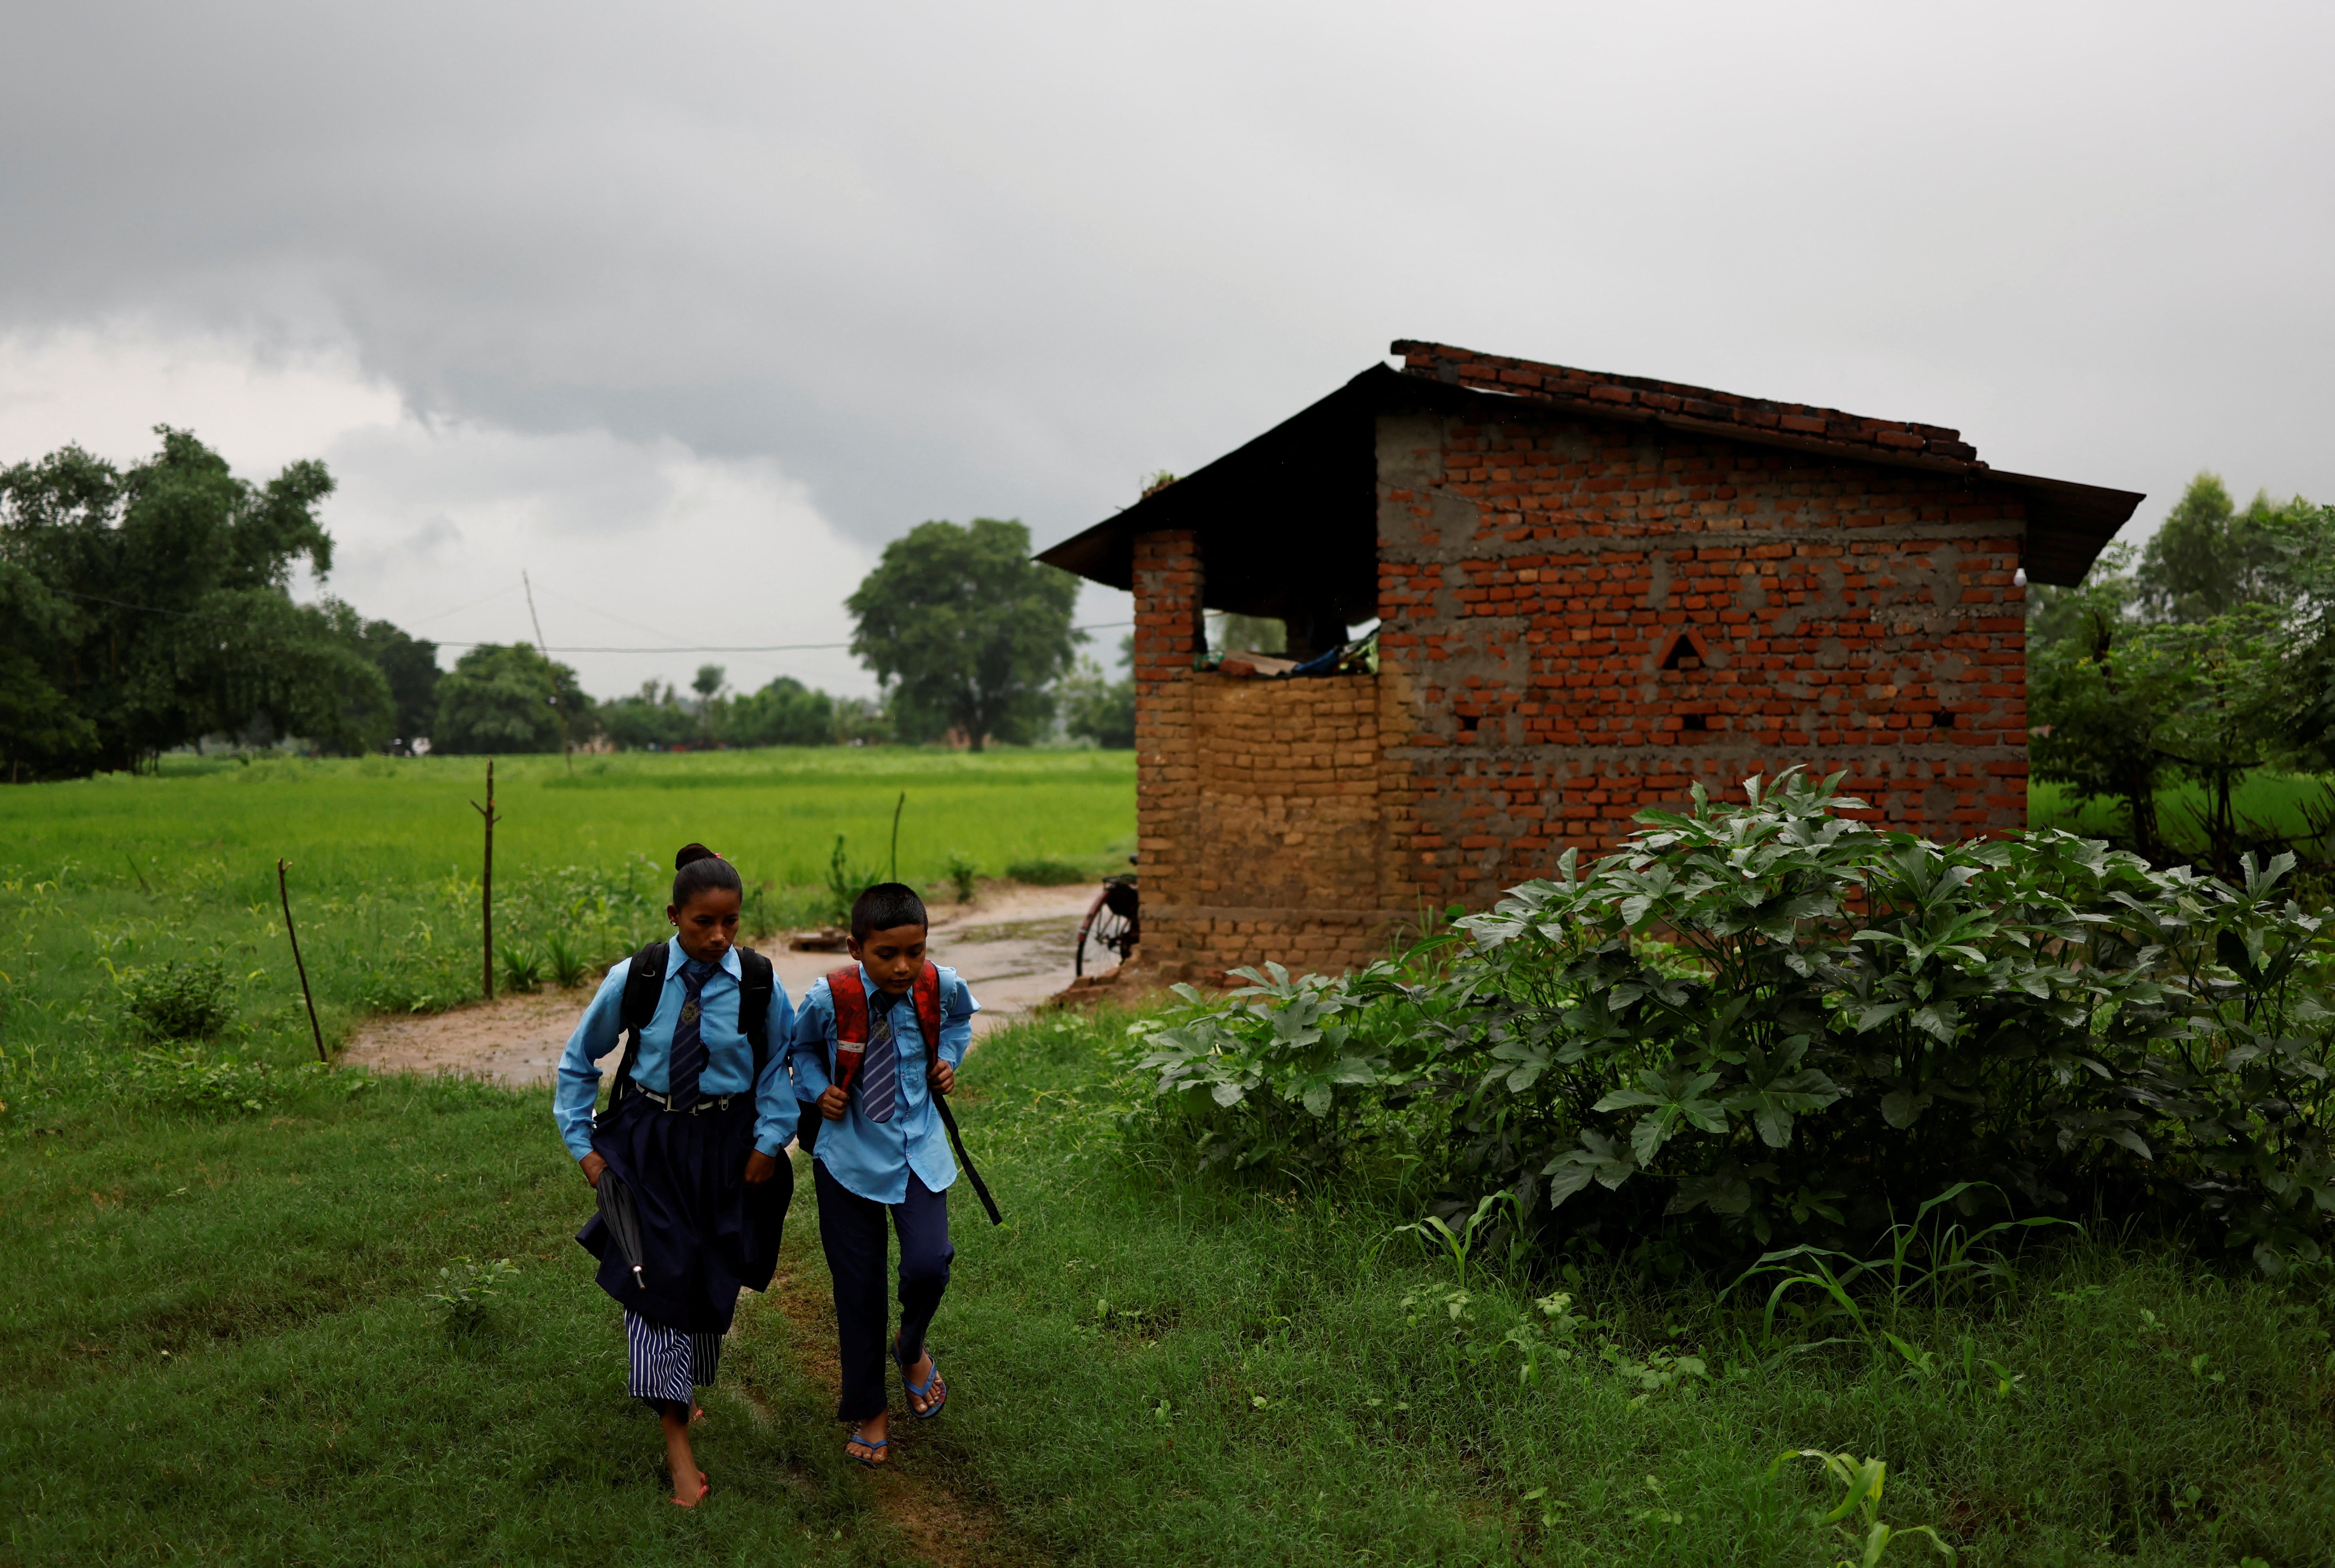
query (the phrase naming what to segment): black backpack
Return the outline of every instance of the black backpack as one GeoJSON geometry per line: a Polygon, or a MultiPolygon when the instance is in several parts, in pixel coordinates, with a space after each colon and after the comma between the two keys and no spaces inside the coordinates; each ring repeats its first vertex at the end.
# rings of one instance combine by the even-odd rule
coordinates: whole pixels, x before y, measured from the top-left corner
{"type": "MultiPolygon", "coordinates": [[[[632,1073],[638,1057],[643,1030],[653,1020],[662,993],[669,943],[659,942],[642,948],[630,961],[619,1014],[626,1034],[625,1050],[613,1083],[608,1109],[612,1112],[633,1086],[632,1073]]],[[[756,1094],[768,1058],[768,1011],[776,983],[771,961],[751,948],[735,948],[741,961],[740,1021],[752,1051],[748,1096],[756,1094]]]]}

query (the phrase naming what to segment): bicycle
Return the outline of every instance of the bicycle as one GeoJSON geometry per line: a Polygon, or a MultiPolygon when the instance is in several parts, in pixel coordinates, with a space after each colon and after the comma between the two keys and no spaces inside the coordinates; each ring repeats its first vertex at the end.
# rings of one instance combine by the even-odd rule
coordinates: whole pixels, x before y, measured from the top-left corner
{"type": "Polygon", "coordinates": [[[1131,955],[1139,939],[1139,900],[1137,873],[1130,872],[1107,876],[1078,927],[1073,976],[1082,976],[1090,943],[1100,952],[1115,953],[1119,963],[1131,955]]]}

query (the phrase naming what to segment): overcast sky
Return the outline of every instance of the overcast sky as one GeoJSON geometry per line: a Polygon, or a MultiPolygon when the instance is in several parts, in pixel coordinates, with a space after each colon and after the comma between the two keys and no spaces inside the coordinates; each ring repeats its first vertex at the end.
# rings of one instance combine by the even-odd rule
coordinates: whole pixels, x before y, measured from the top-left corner
{"type": "MultiPolygon", "coordinates": [[[[342,482],[327,513],[342,550],[328,592],[447,641],[526,637],[525,567],[554,647],[833,643],[848,636],[839,603],[886,542],[925,518],[1020,517],[1046,545],[1133,500],[1147,471],[1196,468],[1339,384],[1404,335],[1958,427],[1996,467],[2148,491],[2144,530],[2201,466],[2235,489],[2335,498],[2335,5],[795,5],[15,4],[0,27],[13,67],[0,116],[0,461],[74,441],[127,461],[160,421],[193,428],[247,475],[322,456],[342,482]]],[[[747,687],[785,672],[838,690],[871,688],[847,653],[710,654],[747,687]]],[[[599,694],[690,673],[698,654],[572,656],[599,694]]],[[[1093,591],[1084,618],[1124,621],[1125,596],[1093,591]]]]}

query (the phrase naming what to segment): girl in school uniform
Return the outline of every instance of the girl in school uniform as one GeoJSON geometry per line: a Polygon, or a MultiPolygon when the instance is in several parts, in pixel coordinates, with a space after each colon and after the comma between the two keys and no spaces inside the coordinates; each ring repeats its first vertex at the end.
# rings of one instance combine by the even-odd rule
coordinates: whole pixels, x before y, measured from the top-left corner
{"type": "Polygon", "coordinates": [[[576,1238],[601,1261],[596,1282],[624,1310],[631,1393],[659,1412],[678,1506],[694,1507],[711,1490],[688,1442],[696,1386],[712,1384],[741,1286],[768,1287],[794,1181],[784,1150],[797,1128],[797,1102],[786,1063],[793,1035],[793,1010],[767,958],[736,946],[743,886],[733,867],[703,846],[692,843],[678,853],[669,915],[674,935],[612,967],[567,1045],[557,1070],[554,1113],[562,1138],[596,1189],[614,1176],[638,1212],[639,1265],[598,1214],[576,1238]],[[622,1035],[627,1046],[606,1111],[593,1115],[601,1073],[594,1063],[615,1050],[622,1035]]]}

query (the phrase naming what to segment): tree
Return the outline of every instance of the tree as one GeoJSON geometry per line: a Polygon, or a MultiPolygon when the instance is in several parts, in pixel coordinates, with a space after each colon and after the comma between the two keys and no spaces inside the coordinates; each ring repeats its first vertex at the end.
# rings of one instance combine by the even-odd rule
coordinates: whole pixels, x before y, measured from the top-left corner
{"type": "MultiPolygon", "coordinates": [[[[1108,681],[1100,666],[1090,659],[1080,659],[1075,671],[1062,681],[1059,694],[1067,734],[1090,740],[1104,749],[1130,749],[1135,743],[1136,712],[1133,676],[1116,682],[1108,681]]],[[[1134,639],[1130,636],[1121,640],[1121,662],[1131,665],[1134,639]]]]}
{"type": "Polygon", "coordinates": [[[813,746],[835,744],[835,702],[828,693],[807,687],[799,681],[784,676],[777,678],[757,692],[729,702],[719,738],[732,743],[749,746],[813,746]]]}
{"type": "Polygon", "coordinates": [[[851,648],[892,695],[895,720],[905,732],[922,735],[935,725],[960,730],[976,750],[989,739],[1028,740],[1052,715],[1051,684],[1068,667],[1081,636],[1071,624],[1079,581],[1065,572],[1030,560],[1029,531],[1018,521],[976,518],[966,526],[929,520],[887,546],[877,566],[846,602],[857,623],[851,648]]]}
{"type": "Polygon", "coordinates": [[[2287,605],[2295,602],[2309,528],[2319,510],[2299,497],[2281,506],[2261,491],[2243,512],[2237,511],[2220,476],[2201,470],[2150,539],[2135,575],[2139,613],[2158,621],[2197,622],[2255,603],[2287,605]]]}
{"type": "Polygon", "coordinates": [[[667,750],[688,745],[698,734],[698,716],[681,702],[673,687],[653,679],[644,683],[638,693],[614,701],[602,707],[602,718],[607,735],[615,745],[625,750],[667,750]]]}
{"type": "Polygon", "coordinates": [[[2282,763],[2309,771],[2335,771],[2335,506],[2316,508],[2299,518],[2296,534],[2302,543],[2296,555],[2297,601],[2277,655],[2287,685],[2277,720],[2282,763]]]}
{"type": "Polygon", "coordinates": [[[11,611],[0,638],[14,656],[0,660],[0,740],[14,776],[63,776],[130,767],[209,733],[296,734],[327,749],[360,750],[385,729],[392,697],[378,668],[347,644],[332,612],[293,604],[288,591],[294,565],[304,558],[319,579],[330,574],[333,543],[315,515],[334,483],[321,462],[296,461],[262,487],[240,479],[191,433],[160,426],[157,455],[124,471],[73,446],[0,471],[0,559],[13,568],[5,589],[11,611]]]}
{"type": "Polygon", "coordinates": [[[2253,769],[2308,755],[2312,729],[2307,698],[2319,686],[2312,648],[2298,648],[2287,611],[2275,603],[2243,600],[2225,612],[2191,620],[2151,621],[2131,613],[2145,591],[2124,570],[2132,554],[2122,546],[2105,554],[2080,587],[2039,594],[2030,601],[2028,690],[2033,718],[2029,744],[2035,776],[2067,784],[2080,797],[2123,800],[2135,848],[2155,859],[2165,848],[2156,808],[2156,792],[2167,775],[2193,778],[2204,787],[2209,808],[2199,823],[2216,870],[2231,871],[2248,837],[2232,805],[2235,782],[2253,769]]]}
{"type": "Polygon", "coordinates": [[[570,722],[594,723],[592,702],[582,692],[570,667],[548,661],[531,644],[482,645],[466,653],[439,683],[439,708],[432,733],[433,750],[459,753],[521,753],[559,751],[565,739],[561,715],[572,715],[570,722]]]}
{"type": "Polygon", "coordinates": [[[358,630],[357,645],[377,665],[389,683],[393,707],[396,748],[410,754],[415,750],[415,741],[430,737],[437,712],[437,688],[441,678],[435,643],[413,637],[387,621],[365,621],[358,630]]]}

